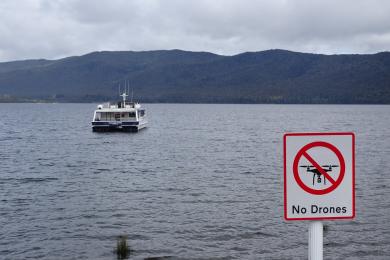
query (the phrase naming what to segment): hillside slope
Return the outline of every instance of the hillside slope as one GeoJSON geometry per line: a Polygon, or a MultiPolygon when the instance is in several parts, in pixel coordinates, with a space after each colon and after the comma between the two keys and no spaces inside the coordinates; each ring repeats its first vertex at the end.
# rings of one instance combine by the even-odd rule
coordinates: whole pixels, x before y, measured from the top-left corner
{"type": "Polygon", "coordinates": [[[144,102],[213,102],[256,103],[373,103],[390,104],[390,53],[386,52],[370,55],[326,55],[299,53],[282,50],[272,50],[239,54],[234,56],[224,56],[203,52],[189,52],[177,50],[135,52],[128,51],[112,52],[98,52],[56,60],[30,60],[0,63],[0,95],[8,95],[16,97],[50,99],[60,101],[95,101],[116,98],[118,91],[118,85],[129,79],[136,98],[144,102]]]}

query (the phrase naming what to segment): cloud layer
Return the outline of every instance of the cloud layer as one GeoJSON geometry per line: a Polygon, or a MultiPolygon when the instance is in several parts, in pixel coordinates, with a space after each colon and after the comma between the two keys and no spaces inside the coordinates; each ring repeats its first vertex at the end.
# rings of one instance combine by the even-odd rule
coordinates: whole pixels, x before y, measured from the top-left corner
{"type": "Polygon", "coordinates": [[[73,55],[78,55],[99,50],[134,50],[179,49],[198,51],[208,51],[221,54],[230,55],[246,51],[255,51],[278,48],[304,52],[324,53],[328,54],[339,53],[371,53],[390,50],[390,0],[346,0],[342,1],[328,0],[321,1],[311,0],[277,0],[267,1],[245,0],[109,0],[27,0],[23,1],[3,0],[0,3],[0,61],[20,59],[41,58],[53,59],[73,55]]]}

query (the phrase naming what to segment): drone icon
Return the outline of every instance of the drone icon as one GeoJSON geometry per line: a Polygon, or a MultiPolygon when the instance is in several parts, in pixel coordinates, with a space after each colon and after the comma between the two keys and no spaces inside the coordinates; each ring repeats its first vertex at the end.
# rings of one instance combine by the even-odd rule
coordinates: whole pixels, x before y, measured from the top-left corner
{"type": "MultiPolygon", "coordinates": [[[[306,171],[309,172],[313,173],[313,186],[315,186],[315,179],[317,176],[317,183],[321,183],[323,182],[324,185],[326,185],[326,177],[324,176],[322,181],[322,177],[323,175],[315,166],[311,165],[300,165],[301,168],[306,168],[306,171]]],[[[321,165],[322,170],[326,172],[331,172],[332,170],[332,168],[339,167],[338,165],[321,165]]]]}

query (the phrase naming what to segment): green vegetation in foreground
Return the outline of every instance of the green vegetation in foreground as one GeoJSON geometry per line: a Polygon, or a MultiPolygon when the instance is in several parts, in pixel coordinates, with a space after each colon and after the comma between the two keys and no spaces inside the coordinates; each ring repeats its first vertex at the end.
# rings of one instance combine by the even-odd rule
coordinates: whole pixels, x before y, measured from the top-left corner
{"type": "Polygon", "coordinates": [[[115,250],[115,251],[117,255],[117,259],[123,260],[121,259],[126,259],[129,257],[132,250],[130,248],[127,243],[127,237],[125,236],[119,236],[117,239],[117,246],[115,250]]]}

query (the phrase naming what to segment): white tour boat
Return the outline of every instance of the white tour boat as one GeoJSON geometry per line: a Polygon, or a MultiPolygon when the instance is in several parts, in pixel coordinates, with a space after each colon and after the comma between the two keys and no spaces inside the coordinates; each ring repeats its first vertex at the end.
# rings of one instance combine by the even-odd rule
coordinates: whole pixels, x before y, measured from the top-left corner
{"type": "Polygon", "coordinates": [[[119,95],[124,99],[116,104],[112,104],[108,103],[98,105],[94,113],[92,124],[92,130],[96,132],[117,131],[137,132],[142,129],[146,127],[147,121],[145,111],[138,102],[126,101],[128,94],[124,93],[119,95]]]}

